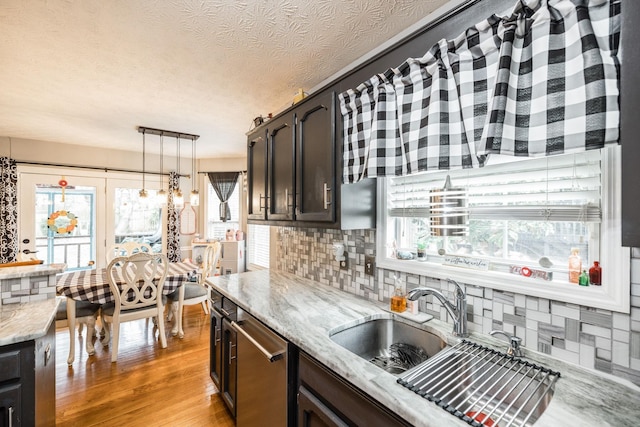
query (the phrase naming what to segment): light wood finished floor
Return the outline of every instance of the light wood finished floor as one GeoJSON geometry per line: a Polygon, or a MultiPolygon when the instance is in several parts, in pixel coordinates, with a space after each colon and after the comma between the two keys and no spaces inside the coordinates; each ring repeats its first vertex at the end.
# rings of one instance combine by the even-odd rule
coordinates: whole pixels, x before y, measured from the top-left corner
{"type": "Polygon", "coordinates": [[[120,345],[117,363],[110,363],[110,349],[96,342],[96,355],[88,357],[84,348],[84,333],[82,339],[76,334],[76,360],[70,369],[66,362],[69,346],[69,333],[67,327],[56,330],[56,426],[128,426],[208,426],[231,427],[234,423],[209,375],[209,316],[205,315],[200,305],[185,306],[184,327],[185,337],[181,340],[168,334],[171,323],[167,323],[167,348],[162,350],[152,325],[145,320],[124,323],[121,327],[120,345]]]}

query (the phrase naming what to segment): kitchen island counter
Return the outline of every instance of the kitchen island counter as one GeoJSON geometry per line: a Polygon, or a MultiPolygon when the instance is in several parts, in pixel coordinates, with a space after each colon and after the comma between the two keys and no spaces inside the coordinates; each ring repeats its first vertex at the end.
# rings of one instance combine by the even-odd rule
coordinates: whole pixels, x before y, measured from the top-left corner
{"type": "MultiPolygon", "coordinates": [[[[416,426],[469,425],[427,400],[398,384],[395,377],[352,353],[330,340],[330,333],[346,324],[352,325],[377,317],[390,314],[381,305],[316,282],[280,271],[262,270],[229,276],[220,276],[208,279],[215,289],[341,377],[370,396],[408,422],[416,426]]],[[[525,348],[525,359],[559,371],[561,376],[556,383],[554,395],[548,407],[535,424],[540,427],[566,425],[595,426],[612,425],[619,426],[636,425],[640,415],[640,388],[623,380],[573,365],[525,348]]],[[[450,345],[454,345],[460,340],[451,334],[452,325],[434,319],[419,326],[440,337],[450,345]]],[[[484,334],[472,333],[469,340],[504,351],[505,343],[484,334]]]]}

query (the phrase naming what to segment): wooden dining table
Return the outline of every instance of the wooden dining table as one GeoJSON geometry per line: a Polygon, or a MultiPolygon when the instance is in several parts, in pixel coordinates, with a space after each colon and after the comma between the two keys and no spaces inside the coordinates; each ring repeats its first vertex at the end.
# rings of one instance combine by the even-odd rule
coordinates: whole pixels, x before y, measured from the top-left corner
{"type": "MultiPolygon", "coordinates": [[[[70,333],[70,348],[67,362],[70,366],[75,359],[75,341],[74,337],[76,322],[76,301],[86,301],[96,304],[104,304],[116,301],[110,288],[106,268],[99,268],[87,270],[81,270],[60,274],[56,282],[56,294],[67,297],[67,320],[70,333]]],[[[167,296],[178,290],[179,294],[177,319],[173,320],[178,323],[178,338],[183,338],[182,316],[184,295],[184,283],[192,280],[192,276],[197,278],[198,266],[189,262],[170,262],[162,293],[167,296]]],[[[93,346],[87,341],[87,348],[92,350],[93,346]]],[[[85,338],[91,341],[91,336],[85,338]]]]}

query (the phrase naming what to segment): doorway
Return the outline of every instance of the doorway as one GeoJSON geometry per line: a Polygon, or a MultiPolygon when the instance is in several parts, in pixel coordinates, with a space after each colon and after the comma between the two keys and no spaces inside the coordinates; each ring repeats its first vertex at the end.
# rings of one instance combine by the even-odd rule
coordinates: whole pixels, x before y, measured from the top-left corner
{"type": "Polygon", "coordinates": [[[104,257],[104,245],[97,244],[104,241],[104,228],[97,225],[105,223],[104,195],[105,180],[100,178],[72,175],[65,175],[46,173],[19,173],[19,228],[20,232],[19,249],[19,257],[23,259],[36,258],[48,264],[55,263],[65,263],[68,271],[93,268],[98,257],[104,257]],[[59,184],[67,182],[64,188],[59,184]]]}

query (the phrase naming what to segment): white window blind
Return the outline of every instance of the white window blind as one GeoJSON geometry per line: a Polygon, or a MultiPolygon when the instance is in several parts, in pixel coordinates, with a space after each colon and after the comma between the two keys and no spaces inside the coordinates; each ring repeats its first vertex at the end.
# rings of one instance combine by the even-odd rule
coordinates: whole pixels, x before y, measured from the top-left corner
{"type": "Polygon", "coordinates": [[[554,221],[601,222],[601,150],[592,150],[587,152],[520,161],[509,158],[509,162],[489,165],[484,168],[433,172],[390,178],[387,187],[388,215],[392,217],[429,218],[431,214],[430,191],[442,188],[448,174],[454,187],[462,187],[468,190],[469,218],[474,219],[509,219],[538,221],[545,220],[554,221]]]}
{"type": "Polygon", "coordinates": [[[248,224],[247,251],[248,263],[265,268],[269,268],[270,252],[269,254],[270,242],[270,226],[262,225],[248,224]]]}

